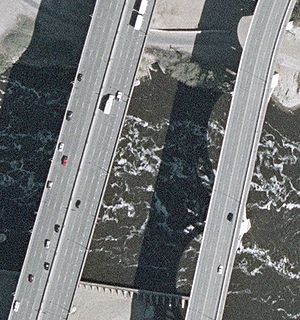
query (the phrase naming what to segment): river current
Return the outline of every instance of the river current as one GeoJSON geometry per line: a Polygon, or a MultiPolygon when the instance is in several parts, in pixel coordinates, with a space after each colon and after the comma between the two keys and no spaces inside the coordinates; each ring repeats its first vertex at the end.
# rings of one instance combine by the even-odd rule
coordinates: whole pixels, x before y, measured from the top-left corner
{"type": "MultiPolygon", "coordinates": [[[[84,280],[162,291],[189,294],[203,230],[203,225],[215,174],[230,103],[231,95],[209,90],[187,88],[159,72],[135,89],[120,141],[83,276],[84,280]]],[[[285,112],[270,102],[261,138],[246,211],[252,227],[244,237],[236,258],[225,310],[224,319],[300,319],[300,230],[300,182],[299,178],[300,162],[299,112],[285,112]]],[[[23,77],[19,75],[17,79],[4,74],[0,78],[1,97],[0,158],[0,178],[1,210],[0,238],[1,270],[20,270],[28,242],[52,155],[60,127],[70,87],[64,85],[62,70],[42,70],[28,67],[23,77]]]]}

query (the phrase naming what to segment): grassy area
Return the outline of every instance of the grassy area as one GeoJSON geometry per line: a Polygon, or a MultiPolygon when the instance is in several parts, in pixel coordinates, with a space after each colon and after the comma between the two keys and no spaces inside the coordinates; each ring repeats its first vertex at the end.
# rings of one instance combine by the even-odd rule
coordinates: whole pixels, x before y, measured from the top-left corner
{"type": "Polygon", "coordinates": [[[225,92],[231,91],[233,86],[227,74],[220,70],[208,70],[199,65],[197,62],[193,61],[190,55],[186,53],[180,52],[174,49],[166,50],[155,48],[146,48],[140,66],[138,74],[138,78],[150,77],[151,64],[158,63],[163,72],[169,75],[178,81],[183,83],[188,86],[193,87],[201,86],[211,89],[216,89],[225,92]]]}
{"type": "Polygon", "coordinates": [[[300,0],[297,0],[297,1],[294,8],[291,18],[297,26],[300,26],[300,0]]]}

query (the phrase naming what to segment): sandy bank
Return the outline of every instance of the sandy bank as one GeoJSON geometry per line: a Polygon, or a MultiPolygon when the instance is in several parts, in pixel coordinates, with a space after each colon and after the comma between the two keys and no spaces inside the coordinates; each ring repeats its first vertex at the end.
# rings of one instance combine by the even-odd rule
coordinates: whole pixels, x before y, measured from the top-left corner
{"type": "Polygon", "coordinates": [[[205,0],[183,0],[157,0],[155,9],[151,24],[151,28],[156,29],[197,29],[198,25],[205,2],[205,0]]]}
{"type": "Polygon", "coordinates": [[[17,23],[18,16],[23,15],[27,16],[29,18],[35,20],[41,0],[13,0],[15,1],[7,0],[0,0],[0,10],[1,14],[0,23],[0,41],[2,41],[9,31],[15,27],[17,23]]]}

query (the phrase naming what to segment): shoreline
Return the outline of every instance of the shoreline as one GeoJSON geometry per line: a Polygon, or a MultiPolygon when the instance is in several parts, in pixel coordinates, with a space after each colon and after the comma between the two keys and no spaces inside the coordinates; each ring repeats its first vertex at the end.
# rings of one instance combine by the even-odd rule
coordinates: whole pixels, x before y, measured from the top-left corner
{"type": "MultiPolygon", "coordinates": [[[[30,4],[23,0],[13,3],[8,0],[3,0],[0,6],[2,9],[4,19],[0,26],[0,73],[9,68],[21,60],[25,64],[34,67],[56,66],[66,68],[73,68],[75,61],[61,57],[48,57],[39,53],[37,49],[32,50],[30,55],[23,54],[30,44],[32,36],[35,31],[35,20],[39,13],[39,7],[42,0],[35,0],[30,4]]],[[[153,46],[146,44],[146,51],[156,47],[164,50],[166,56],[170,55],[172,42],[181,37],[184,32],[188,32],[188,40],[186,35],[184,36],[186,43],[178,47],[178,44],[173,46],[177,50],[182,53],[182,57],[187,58],[191,53],[196,35],[202,32],[198,28],[202,12],[205,6],[205,0],[202,0],[196,3],[194,0],[187,0],[183,7],[180,0],[174,0],[171,5],[168,0],[158,0],[156,6],[150,27],[151,29],[149,37],[156,38],[158,33],[161,39],[153,46]]],[[[275,71],[279,73],[279,80],[278,85],[274,90],[272,96],[275,102],[280,104],[282,110],[286,109],[292,112],[300,108],[300,59],[298,53],[300,50],[300,28],[290,24],[287,32],[281,45],[276,62],[275,71]],[[298,70],[294,70],[294,65],[298,66],[298,70]]],[[[143,55],[144,59],[139,68],[140,71],[139,80],[149,76],[153,63],[158,62],[160,58],[156,57],[155,54],[151,57],[145,53],[143,55]]],[[[237,35],[241,46],[243,47],[252,16],[245,16],[240,19],[237,28],[237,35]]],[[[48,39],[48,33],[41,36],[40,43],[50,40],[55,43],[58,39],[55,33],[48,39]],[[45,41],[42,39],[45,35],[45,41]]],[[[66,41],[74,41],[66,35],[66,41]]],[[[207,30],[203,32],[215,32],[218,30],[207,30]]],[[[69,28],[68,22],[62,27],[69,28]]],[[[199,65],[200,68],[204,67],[199,65]]]]}

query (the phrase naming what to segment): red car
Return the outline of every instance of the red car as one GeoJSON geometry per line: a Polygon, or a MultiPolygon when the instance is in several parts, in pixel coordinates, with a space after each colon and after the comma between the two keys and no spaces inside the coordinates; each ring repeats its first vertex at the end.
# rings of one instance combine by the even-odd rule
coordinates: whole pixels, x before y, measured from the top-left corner
{"type": "Polygon", "coordinates": [[[68,162],[68,156],[64,155],[62,158],[61,162],[63,166],[67,166],[68,162]]]}

